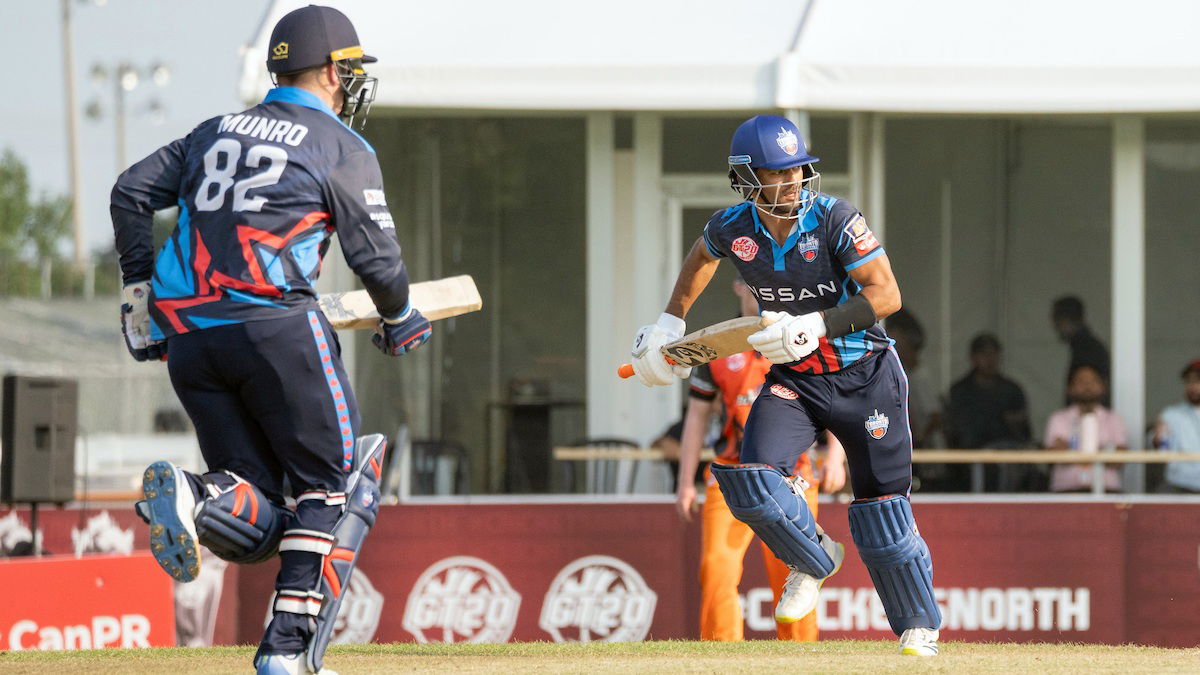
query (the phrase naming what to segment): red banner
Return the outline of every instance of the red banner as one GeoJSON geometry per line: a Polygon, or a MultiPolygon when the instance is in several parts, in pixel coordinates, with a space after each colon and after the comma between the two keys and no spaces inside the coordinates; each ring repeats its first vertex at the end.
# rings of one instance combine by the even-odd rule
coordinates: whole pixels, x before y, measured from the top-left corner
{"type": "MultiPolygon", "coordinates": [[[[670,504],[554,504],[483,503],[471,505],[384,506],[348,590],[334,635],[334,643],[685,639],[698,637],[699,527],[680,523],[670,504]]],[[[920,528],[934,555],[936,596],[944,614],[943,639],[973,641],[1127,643],[1179,647],[1200,645],[1200,511],[1200,503],[920,503],[913,505],[920,528]]],[[[99,596],[78,613],[41,615],[50,606],[75,612],[65,601],[93,592],[98,574],[54,571],[43,561],[0,562],[2,588],[20,590],[1,609],[0,648],[10,648],[14,628],[20,647],[97,645],[170,644],[170,633],[159,633],[162,622],[130,604],[161,583],[169,602],[170,581],[147,556],[135,556],[137,590],[99,596]],[[148,616],[152,630],[143,637],[141,620],[124,615],[148,616]]],[[[822,504],[819,520],[832,536],[846,544],[848,555],[842,570],[824,585],[817,611],[821,637],[893,639],[877,597],[849,536],[845,504],[822,504]]],[[[266,620],[277,560],[254,566],[229,566],[216,598],[198,598],[184,623],[209,626],[192,632],[218,644],[257,643],[266,620]]],[[[67,553],[86,530],[94,532],[96,545],[130,536],[135,549],[146,547],[145,527],[125,509],[113,511],[107,528],[95,525],[111,516],[97,512],[49,511],[42,518],[47,548],[67,553]]],[[[749,546],[741,587],[748,638],[774,638],[773,605],[757,544],[749,546]]],[[[86,555],[78,564],[109,558],[86,555]]],[[[199,582],[179,587],[191,593],[199,582]]]]}
{"type": "Polygon", "coordinates": [[[80,559],[61,556],[0,561],[0,587],[5,589],[6,601],[0,604],[0,650],[121,648],[175,645],[175,623],[171,581],[147,552],[130,556],[91,556],[80,559]]]}
{"type": "MultiPolygon", "coordinates": [[[[353,589],[339,632],[371,633],[374,641],[463,642],[469,641],[694,639],[697,635],[699,528],[681,525],[670,505],[491,504],[385,507],[367,543],[360,567],[363,592],[357,600],[353,589]]],[[[917,521],[934,555],[936,596],[944,614],[943,639],[969,641],[1135,643],[1165,646],[1200,645],[1200,571],[1200,506],[1188,504],[1040,503],[917,503],[917,521]]],[[[894,639],[874,590],[849,536],[845,504],[822,504],[820,521],[831,535],[848,546],[844,568],[823,586],[817,623],[824,638],[894,639]]],[[[773,605],[757,545],[750,546],[742,586],[748,638],[774,638],[773,605]]],[[[274,564],[242,569],[239,640],[254,642],[263,628],[274,564]]]]}

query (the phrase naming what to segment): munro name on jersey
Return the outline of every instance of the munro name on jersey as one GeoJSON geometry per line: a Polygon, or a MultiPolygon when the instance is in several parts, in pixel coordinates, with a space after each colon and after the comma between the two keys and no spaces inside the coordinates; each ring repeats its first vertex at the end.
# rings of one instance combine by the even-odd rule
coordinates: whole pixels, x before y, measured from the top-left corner
{"type": "Polygon", "coordinates": [[[263,116],[248,115],[244,113],[225,115],[222,119],[218,130],[223,133],[234,133],[270,142],[281,142],[294,147],[299,145],[309,131],[307,126],[286,120],[279,120],[263,116]]]}

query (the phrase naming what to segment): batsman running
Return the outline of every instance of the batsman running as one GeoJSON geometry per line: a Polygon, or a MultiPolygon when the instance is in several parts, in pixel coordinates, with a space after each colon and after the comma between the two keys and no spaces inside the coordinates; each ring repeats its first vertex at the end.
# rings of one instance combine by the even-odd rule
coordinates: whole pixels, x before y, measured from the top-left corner
{"type": "Polygon", "coordinates": [[[685,335],[685,316],[724,258],[730,259],[757,299],[765,326],[747,341],[773,364],[745,424],[739,465],[712,464],[711,471],[734,516],[748,525],[791,570],[775,612],[778,621],[795,622],[816,607],[821,582],[839,567],[841,545],[819,531],[806,502],[790,478],[800,453],[811,445],[821,430],[828,430],[844,445],[854,497],[849,509],[851,535],[873,581],[903,654],[936,656],[941,614],[933,596],[931,555],[916,526],[908,497],[911,484],[911,438],[908,426],[907,379],[890,340],[878,322],[901,307],[901,295],[886,254],[858,210],[848,202],[819,192],[819,175],[796,126],[786,118],[763,115],[746,120],[733,134],[728,160],[731,185],[745,201],[714,213],[685,259],[669,303],[657,323],[638,330],[632,352],[634,373],[645,386],[668,386],[691,371],[664,359],[659,348],[685,335]]]}
{"type": "Polygon", "coordinates": [[[201,544],[223,559],[247,564],[280,555],[272,617],[254,660],[258,673],[320,673],[338,609],[365,537],[377,515],[384,440],[379,434],[358,438],[359,412],[341,361],[337,336],[319,307],[314,286],[332,235],[337,232],[344,257],[372,297],[381,319],[374,340],[384,353],[399,357],[430,338],[430,322],[409,304],[409,285],[373,148],[348,125],[368,112],[376,84],[362,66],[377,60],[364,54],[350,19],[333,8],[311,5],[282,16],[271,36],[266,64],[277,85],[260,104],[242,112],[213,118],[129,168],[113,188],[111,210],[124,281],[122,327],[131,354],[139,361],[167,358],[172,385],[195,427],[208,472],[200,476],[159,461],[145,470],[139,512],[150,524],[152,553],[176,581],[192,581],[199,572],[201,544]],[[169,206],[179,206],[178,224],[154,260],[152,253],[152,214],[169,206]],[[284,477],[290,484],[295,509],[285,508],[284,477]]]}

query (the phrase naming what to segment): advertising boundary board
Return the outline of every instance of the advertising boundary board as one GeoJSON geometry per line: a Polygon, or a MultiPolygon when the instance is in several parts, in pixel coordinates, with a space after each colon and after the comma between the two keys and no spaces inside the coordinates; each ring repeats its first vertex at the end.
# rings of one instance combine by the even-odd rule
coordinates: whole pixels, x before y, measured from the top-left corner
{"type": "MultiPolygon", "coordinates": [[[[700,535],[698,524],[680,523],[670,502],[514,502],[483,498],[474,503],[385,505],[364,550],[358,583],[351,582],[334,642],[359,642],[694,639],[698,636],[700,535]]],[[[934,555],[934,583],[945,617],[943,640],[1033,642],[1127,643],[1196,648],[1200,640],[1200,500],[1053,500],[1041,495],[1028,501],[915,500],[917,522],[934,555]]],[[[870,581],[849,537],[845,504],[821,503],[819,520],[831,535],[848,546],[845,567],[824,585],[817,613],[822,638],[892,639],[870,581]]],[[[259,640],[278,562],[273,559],[260,565],[227,567],[212,638],[215,644],[253,644],[259,640]]],[[[69,553],[88,519],[110,517],[119,532],[132,534],[133,557],[84,554],[82,558],[11,559],[0,564],[45,566],[64,559],[85,569],[95,561],[145,559],[145,528],[125,506],[108,511],[57,509],[42,513],[45,547],[57,554],[69,553]]],[[[757,543],[747,549],[741,588],[748,639],[773,639],[772,603],[757,543]]],[[[11,605],[43,605],[60,594],[41,592],[36,598],[22,596],[11,605]]],[[[71,645],[81,646],[83,619],[70,618],[71,645]]],[[[88,617],[135,614],[117,602],[88,617]]],[[[170,582],[150,563],[143,572],[147,583],[170,582]]],[[[111,621],[88,629],[110,645],[111,621]]],[[[0,510],[0,518],[17,518],[28,525],[28,511],[0,510]]],[[[130,618],[130,644],[138,644],[140,623],[130,618]]],[[[5,646],[12,626],[0,627],[5,646]]],[[[46,646],[56,645],[51,630],[46,646]]],[[[25,633],[24,647],[35,640],[25,633]]]]}
{"type": "MultiPolygon", "coordinates": [[[[699,527],[680,523],[671,504],[494,504],[408,505],[385,507],[365,548],[361,564],[385,602],[374,641],[438,642],[637,639],[689,639],[697,638],[699,527]],[[564,571],[572,579],[566,596],[556,591],[564,571]],[[592,556],[610,559],[591,569],[579,561],[592,556]],[[641,628],[649,604],[652,619],[641,628]]],[[[1031,642],[1132,643],[1178,647],[1200,645],[1200,568],[1200,503],[920,503],[914,506],[920,528],[934,555],[934,583],[945,618],[943,640],[1031,642]]],[[[822,636],[831,639],[893,639],[866,570],[853,550],[845,504],[821,504],[820,521],[830,535],[848,546],[845,567],[825,583],[817,613],[822,636]]],[[[772,605],[757,544],[749,547],[741,587],[749,639],[773,639],[772,605]]],[[[239,641],[257,641],[275,566],[242,569],[240,595],[247,610],[239,619],[239,641]]]]}

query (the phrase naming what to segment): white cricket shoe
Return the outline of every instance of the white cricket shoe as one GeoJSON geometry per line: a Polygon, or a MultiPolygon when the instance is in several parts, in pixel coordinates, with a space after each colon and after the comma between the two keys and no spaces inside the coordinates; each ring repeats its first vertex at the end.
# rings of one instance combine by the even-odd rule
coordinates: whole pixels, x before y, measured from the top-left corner
{"type": "Polygon", "coordinates": [[[150,465],[143,474],[143,492],[146,502],[139,508],[147,519],[150,526],[150,544],[152,554],[161,567],[176,580],[182,582],[191,582],[199,575],[201,554],[193,517],[196,504],[196,498],[188,481],[182,470],[169,462],[159,461],[150,465]]]}
{"type": "MultiPolygon", "coordinates": [[[[307,667],[305,653],[297,653],[295,654],[274,654],[260,657],[255,661],[256,675],[309,675],[313,672],[307,667]]],[[[327,668],[323,668],[315,675],[337,675],[337,673],[327,668]]]]}
{"type": "Polygon", "coordinates": [[[938,645],[939,631],[935,629],[921,628],[906,629],[900,638],[900,653],[904,655],[923,656],[938,656],[938,645]]]}
{"type": "MultiPolygon", "coordinates": [[[[775,610],[775,618],[780,623],[794,623],[810,613],[816,608],[819,598],[819,591],[826,577],[818,578],[801,571],[795,567],[789,565],[790,571],[787,576],[780,599],[775,610]]],[[[834,567],[831,576],[839,571],[845,556],[845,549],[843,545],[833,540],[828,535],[822,534],[819,539],[822,547],[833,561],[834,567]]]]}

